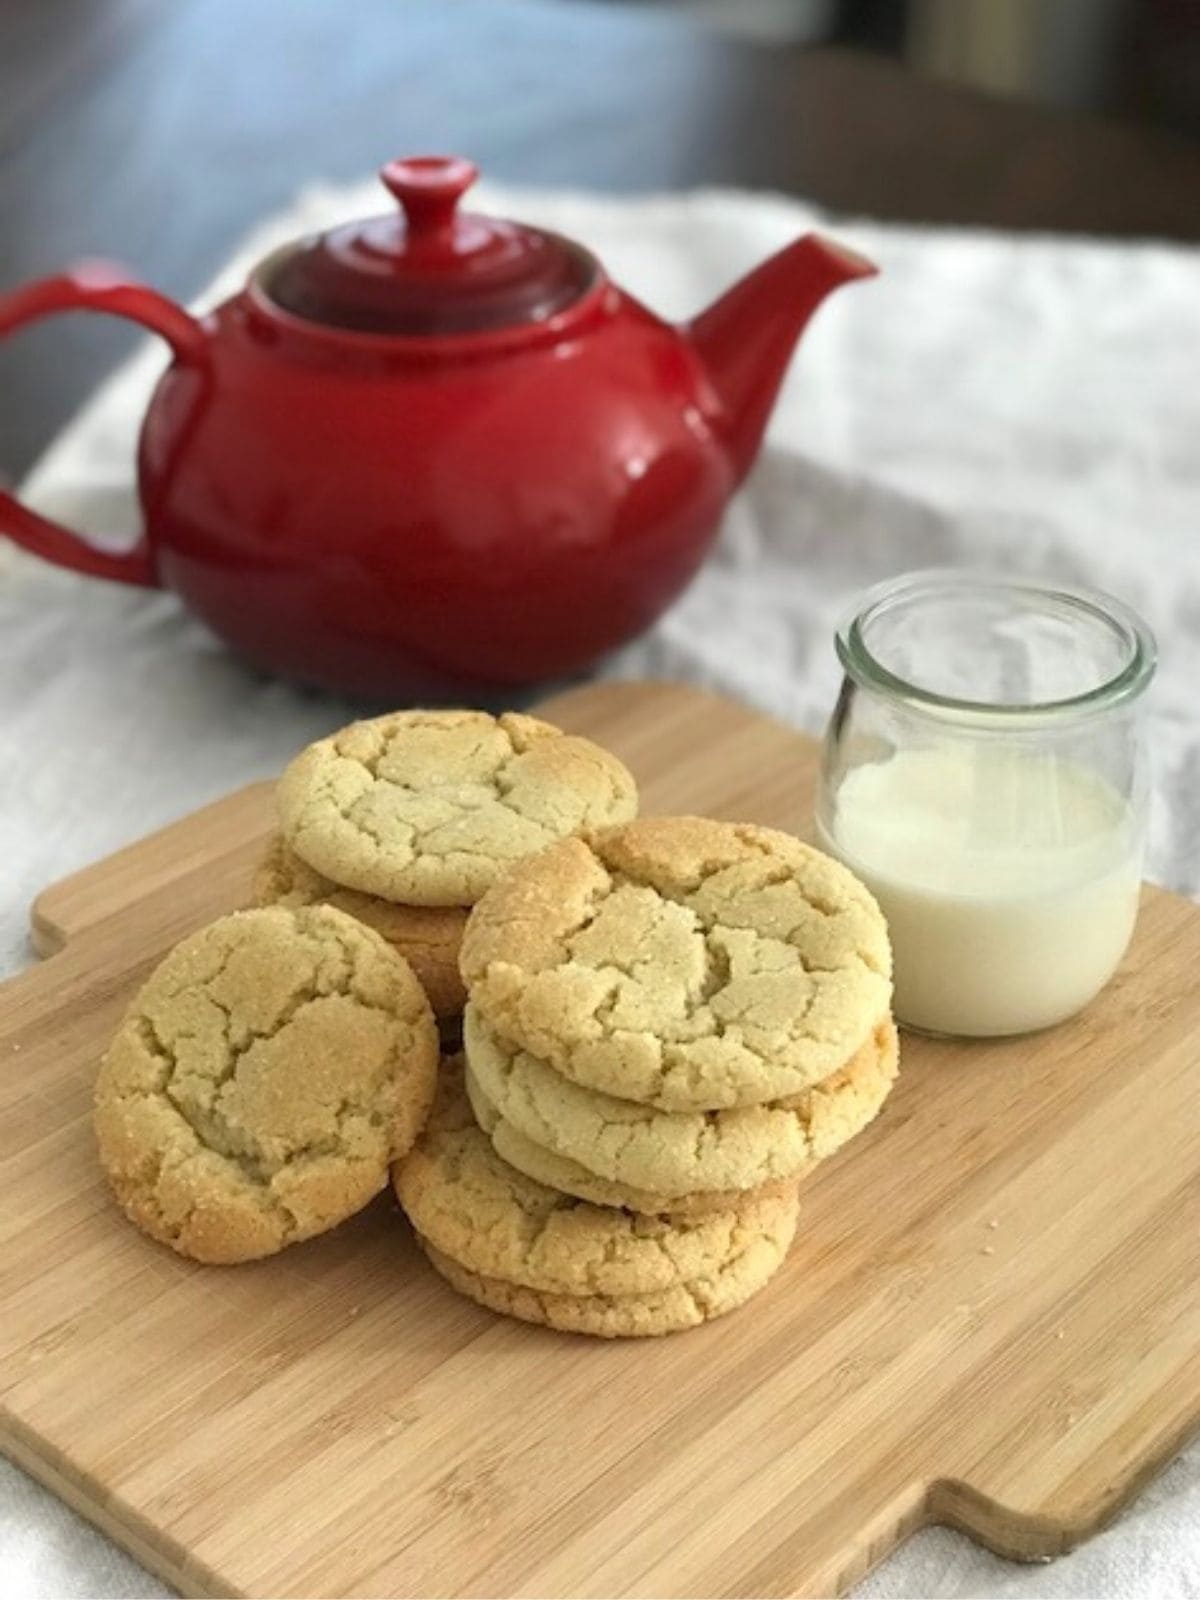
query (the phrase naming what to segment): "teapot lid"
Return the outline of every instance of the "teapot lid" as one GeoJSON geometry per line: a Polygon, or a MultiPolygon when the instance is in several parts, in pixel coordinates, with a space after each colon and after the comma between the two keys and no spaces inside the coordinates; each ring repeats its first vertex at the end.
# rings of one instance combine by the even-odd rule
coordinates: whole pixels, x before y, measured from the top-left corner
{"type": "Polygon", "coordinates": [[[271,301],[290,314],[317,323],[363,333],[399,336],[436,336],[473,333],[543,321],[571,304],[598,280],[600,269],[594,257],[580,246],[556,234],[512,222],[458,211],[458,200],[478,175],[476,166],[461,158],[424,156],[393,161],[382,169],[380,177],[404,212],[364,219],[300,241],[265,263],[261,286],[271,301]]]}

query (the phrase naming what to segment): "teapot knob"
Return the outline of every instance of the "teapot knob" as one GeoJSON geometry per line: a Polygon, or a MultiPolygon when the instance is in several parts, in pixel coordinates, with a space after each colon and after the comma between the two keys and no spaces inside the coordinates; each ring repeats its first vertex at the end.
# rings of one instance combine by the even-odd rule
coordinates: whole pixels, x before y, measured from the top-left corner
{"type": "Polygon", "coordinates": [[[380,170],[381,180],[403,207],[410,235],[427,237],[441,233],[452,226],[458,201],[478,176],[478,168],[466,159],[457,157],[420,156],[391,161],[380,170]]]}

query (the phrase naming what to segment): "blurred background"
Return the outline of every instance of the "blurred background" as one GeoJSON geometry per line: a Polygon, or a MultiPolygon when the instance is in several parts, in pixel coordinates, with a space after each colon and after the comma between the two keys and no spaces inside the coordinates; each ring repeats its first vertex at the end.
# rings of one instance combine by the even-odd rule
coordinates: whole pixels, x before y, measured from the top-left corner
{"type": "MultiPolygon", "coordinates": [[[[495,179],[629,192],[724,184],[780,190],[845,214],[928,223],[1184,239],[1200,238],[1200,0],[0,0],[0,291],[88,254],[115,257],[170,294],[187,297],[202,287],[247,229],[311,182],[363,177],[391,156],[428,148],[466,153],[495,179]]],[[[0,475],[17,478],[136,335],[102,319],[63,318],[0,345],[0,475]]]]}
{"type": "Polygon", "coordinates": [[[659,7],[743,38],[778,46],[838,44],[892,58],[920,73],[1050,105],[1110,113],[1146,120],[1195,134],[1200,130],[1200,4],[1195,0],[609,0],[613,3],[659,7]]]}

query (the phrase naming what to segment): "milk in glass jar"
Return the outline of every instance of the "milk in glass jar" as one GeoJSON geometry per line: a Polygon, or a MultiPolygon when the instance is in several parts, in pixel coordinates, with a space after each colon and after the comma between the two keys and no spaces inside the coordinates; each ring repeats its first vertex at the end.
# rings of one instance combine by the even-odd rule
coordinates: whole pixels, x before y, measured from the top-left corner
{"type": "Polygon", "coordinates": [[[1045,1028],[1078,1012],[1108,983],[1128,946],[1137,916],[1146,825],[1147,783],[1139,709],[1155,667],[1155,644],[1145,624],[1126,607],[1101,594],[957,572],[927,572],[886,585],[866,595],[836,638],[845,677],[826,736],[817,818],[818,840],[869,884],[889,921],[895,959],[895,1011],[900,1021],[918,1030],[961,1036],[997,1036],[1045,1028]]]}

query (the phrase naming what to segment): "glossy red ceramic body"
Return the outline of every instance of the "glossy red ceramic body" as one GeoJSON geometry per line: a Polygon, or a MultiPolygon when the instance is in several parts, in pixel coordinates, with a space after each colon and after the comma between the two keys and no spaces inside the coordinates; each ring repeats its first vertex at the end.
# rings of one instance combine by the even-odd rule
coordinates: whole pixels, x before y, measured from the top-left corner
{"type": "Polygon", "coordinates": [[[775,254],[686,327],[669,326],[610,283],[585,249],[554,234],[456,211],[475,169],[457,158],[425,157],[390,164],[383,176],[406,214],[373,218],[291,246],[260,264],[243,291],[201,321],[102,262],[0,296],[0,336],[51,313],[83,308],[131,318],[164,337],[174,354],[145,418],[137,461],[145,532],[127,553],[102,552],[0,489],[0,531],[45,558],[92,576],[171,588],[242,656],[268,670],[372,700],[458,698],[574,674],[645,629],[684,588],[713,542],[727,500],[753,459],[793,346],[813,309],[833,287],[874,271],[864,260],[812,235],[775,254]]]}
{"type": "Polygon", "coordinates": [[[608,285],[566,330],[546,327],[539,337],[415,341],[327,334],[271,313],[243,295],[215,313],[205,370],[174,364],[159,386],[144,424],[138,467],[153,556],[159,576],[245,657],[273,670],[362,695],[389,697],[529,682],[569,674],[643,630],[688,582],[714,536],[733,481],[733,467],[711,428],[718,406],[696,357],[681,337],[608,285]]]}

